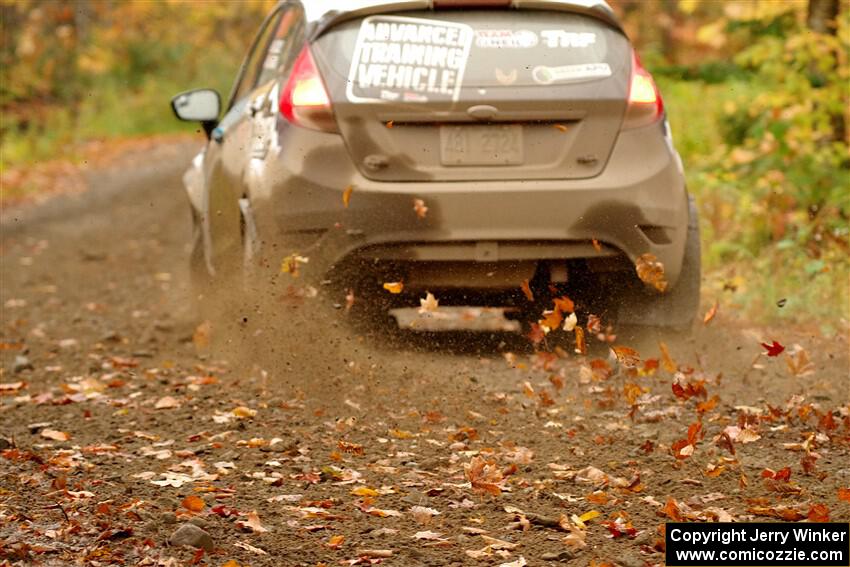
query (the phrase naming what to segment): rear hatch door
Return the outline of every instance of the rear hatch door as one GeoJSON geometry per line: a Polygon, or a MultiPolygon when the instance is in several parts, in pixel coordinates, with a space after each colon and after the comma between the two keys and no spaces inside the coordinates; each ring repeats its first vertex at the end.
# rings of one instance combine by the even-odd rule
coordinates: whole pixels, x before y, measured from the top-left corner
{"type": "Polygon", "coordinates": [[[319,37],[311,49],[328,88],[339,127],[354,162],[366,177],[386,181],[528,179],[564,179],[593,177],[601,172],[612,149],[625,111],[631,60],[628,41],[623,34],[603,21],[581,14],[550,10],[471,10],[421,11],[369,15],[340,23],[319,37]]]}

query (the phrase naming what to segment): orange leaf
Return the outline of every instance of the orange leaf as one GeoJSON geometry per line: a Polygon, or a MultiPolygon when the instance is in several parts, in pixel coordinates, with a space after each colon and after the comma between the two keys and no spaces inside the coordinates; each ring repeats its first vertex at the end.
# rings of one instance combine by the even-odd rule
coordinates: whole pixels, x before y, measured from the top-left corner
{"type": "Polygon", "coordinates": [[[592,244],[594,248],[597,252],[601,252],[602,251],[602,247],[598,240],[594,238],[592,240],[592,244]]]}
{"type": "Polygon", "coordinates": [[[481,492],[485,492],[495,496],[500,495],[502,489],[501,485],[504,479],[495,462],[491,461],[486,461],[479,456],[474,456],[469,463],[465,465],[465,476],[470,482],[473,489],[481,492]]]}
{"type": "Polygon", "coordinates": [[[659,342],[659,346],[661,353],[662,364],[664,368],[667,372],[673,373],[677,370],[677,366],[670,354],[669,350],[667,346],[664,342],[659,342]]]}
{"type": "Polygon", "coordinates": [[[850,488],[840,488],[837,495],[839,500],[843,500],[849,503],[850,503],[850,488]]]}
{"type": "Polygon", "coordinates": [[[682,522],[682,515],[679,507],[674,498],[669,498],[665,505],[661,510],[664,514],[672,520],[676,522],[682,522]]]}
{"type": "Polygon", "coordinates": [[[534,296],[530,288],[528,279],[525,279],[521,284],[521,288],[528,301],[534,301],[534,296]]]}
{"type": "Polygon", "coordinates": [[[719,396],[715,395],[710,399],[706,401],[698,403],[696,408],[697,412],[701,414],[713,410],[717,405],[719,401],[719,396]]]}
{"type": "Polygon", "coordinates": [[[546,327],[551,330],[554,330],[559,328],[563,319],[563,317],[560,310],[556,309],[552,311],[544,312],[544,318],[538,322],[541,326],[546,327]]]}
{"type": "Polygon", "coordinates": [[[584,332],[582,328],[577,326],[574,330],[575,332],[575,342],[576,346],[575,351],[580,354],[585,355],[587,354],[587,349],[584,332]]]}
{"type": "Polygon", "coordinates": [[[342,196],[342,200],[345,208],[348,208],[353,190],[354,189],[352,185],[348,185],[343,192],[342,196]]]}
{"type": "Polygon", "coordinates": [[[635,264],[636,271],[638,276],[641,281],[653,287],[660,292],[665,292],[667,288],[668,284],[666,280],[663,263],[654,255],[650,253],[645,253],[636,259],[635,264]]]}
{"type": "Polygon", "coordinates": [[[638,398],[646,391],[638,385],[633,383],[626,383],[624,386],[624,395],[630,406],[635,406],[638,398]]]}
{"type": "Polygon", "coordinates": [[[553,127],[558,130],[562,132],[566,132],[568,131],[568,127],[562,124],[556,124],[558,123],[554,124],[553,123],[553,127]]]}
{"type": "Polygon", "coordinates": [[[553,301],[555,308],[565,313],[573,313],[575,308],[574,302],[567,296],[565,295],[559,298],[555,298],[553,301]]]}
{"type": "Polygon", "coordinates": [[[426,205],[424,200],[420,199],[414,199],[414,206],[413,208],[418,218],[423,219],[427,216],[428,208],[426,205]]]}
{"type": "Polygon", "coordinates": [[[823,504],[813,504],[808,513],[808,520],[811,522],[830,522],[829,511],[827,506],[823,504]]]}
{"type": "Polygon", "coordinates": [[[188,510],[194,512],[200,512],[204,509],[205,505],[204,500],[199,497],[195,495],[189,495],[181,501],[181,505],[188,510]]]}
{"type": "Polygon", "coordinates": [[[620,364],[627,368],[636,368],[640,363],[640,356],[638,352],[632,348],[621,346],[610,347],[620,364]]]}
{"type": "Polygon", "coordinates": [[[393,128],[394,124],[394,122],[395,121],[391,120],[385,123],[386,127],[390,129],[393,128]]]}
{"type": "Polygon", "coordinates": [[[704,325],[706,325],[713,320],[717,313],[719,303],[716,299],[713,305],[706,313],[703,321],[704,325]]]}
{"type": "Polygon", "coordinates": [[[337,549],[342,546],[345,540],[345,535],[335,535],[331,536],[326,544],[326,546],[332,549],[337,549]]]}

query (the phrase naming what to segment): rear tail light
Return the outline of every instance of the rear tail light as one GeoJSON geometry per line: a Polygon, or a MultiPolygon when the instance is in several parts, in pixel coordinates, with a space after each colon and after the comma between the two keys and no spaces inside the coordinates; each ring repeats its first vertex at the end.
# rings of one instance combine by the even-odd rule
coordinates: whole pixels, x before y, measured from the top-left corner
{"type": "Polygon", "coordinates": [[[628,103],[623,128],[633,128],[647,125],[655,122],[661,118],[664,110],[663,101],[654,80],[651,75],[641,64],[637,55],[633,50],[632,55],[632,69],[629,90],[628,103]]]}
{"type": "Polygon", "coordinates": [[[289,77],[283,89],[280,100],[279,107],[281,114],[291,123],[302,127],[329,132],[339,132],[333,113],[331,102],[308,46],[306,44],[294,63],[289,77]]]}

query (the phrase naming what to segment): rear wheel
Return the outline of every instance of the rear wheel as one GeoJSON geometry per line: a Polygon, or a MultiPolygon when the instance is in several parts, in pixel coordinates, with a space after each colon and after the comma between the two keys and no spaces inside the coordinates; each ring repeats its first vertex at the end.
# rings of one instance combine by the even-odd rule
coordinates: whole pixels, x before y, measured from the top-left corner
{"type": "Polygon", "coordinates": [[[698,212],[693,197],[689,195],[689,221],[682,268],[677,284],[666,294],[658,294],[643,288],[632,290],[626,293],[618,312],[618,324],[682,331],[690,329],[699,307],[701,274],[701,250],[698,212]]]}

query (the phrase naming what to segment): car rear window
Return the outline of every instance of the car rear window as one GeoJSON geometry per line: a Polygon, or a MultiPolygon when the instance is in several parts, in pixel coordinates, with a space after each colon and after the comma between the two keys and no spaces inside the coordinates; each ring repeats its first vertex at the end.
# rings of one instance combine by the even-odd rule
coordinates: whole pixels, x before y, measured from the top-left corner
{"type": "Polygon", "coordinates": [[[533,11],[473,11],[409,12],[370,16],[340,24],[318,41],[326,63],[325,69],[345,77],[348,85],[347,95],[350,100],[373,99],[416,101],[458,99],[462,88],[469,87],[479,88],[538,85],[555,86],[603,79],[615,75],[626,63],[627,40],[620,32],[593,18],[573,13],[533,11]]]}

